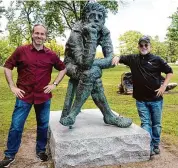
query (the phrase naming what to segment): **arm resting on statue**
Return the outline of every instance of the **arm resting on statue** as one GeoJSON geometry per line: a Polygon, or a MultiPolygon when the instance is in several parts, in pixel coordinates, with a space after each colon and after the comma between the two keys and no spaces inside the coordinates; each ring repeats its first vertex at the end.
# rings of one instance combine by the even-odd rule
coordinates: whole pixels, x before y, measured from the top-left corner
{"type": "Polygon", "coordinates": [[[101,45],[103,54],[104,56],[104,58],[99,59],[95,59],[94,63],[93,64],[94,66],[98,66],[102,69],[110,68],[112,65],[113,51],[113,47],[112,42],[110,37],[110,33],[108,29],[104,26],[101,32],[101,38],[99,40],[99,44],[101,45]]]}
{"type": "Polygon", "coordinates": [[[93,66],[97,66],[101,68],[102,69],[106,69],[111,67],[112,60],[112,56],[110,56],[108,57],[99,59],[95,59],[93,65],[93,66]]]}

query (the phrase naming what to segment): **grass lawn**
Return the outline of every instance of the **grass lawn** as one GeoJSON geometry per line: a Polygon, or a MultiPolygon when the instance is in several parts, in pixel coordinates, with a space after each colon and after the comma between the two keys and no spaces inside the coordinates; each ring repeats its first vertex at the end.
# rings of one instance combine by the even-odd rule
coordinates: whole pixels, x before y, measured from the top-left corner
{"type": "MultiPolygon", "coordinates": [[[[134,123],[139,125],[140,123],[135,104],[135,100],[133,99],[131,95],[117,95],[118,87],[119,82],[120,84],[120,77],[122,73],[130,70],[124,66],[119,66],[114,68],[108,69],[103,71],[103,76],[102,78],[106,96],[111,109],[125,116],[132,118],[134,123]]],[[[178,87],[171,91],[172,94],[164,94],[164,106],[162,135],[162,139],[165,143],[170,144],[175,144],[178,148],[178,87]]],[[[7,136],[10,125],[11,118],[13,107],[14,109],[15,98],[8,87],[3,73],[3,70],[0,66],[0,150],[4,150],[6,143],[7,136]]],[[[55,90],[53,93],[53,97],[51,106],[51,110],[60,110],[62,109],[67,87],[68,77],[66,76],[59,86],[55,90]]],[[[35,119],[34,110],[32,110],[29,116],[25,125],[25,130],[36,130],[36,123],[35,119]]],[[[90,97],[82,108],[97,108],[90,97]]],[[[172,66],[174,71],[174,75],[171,82],[178,82],[178,66],[172,66]]],[[[52,75],[52,80],[56,77],[57,73],[55,70],[52,75]]],[[[16,70],[13,70],[14,79],[16,79],[16,70]]]]}

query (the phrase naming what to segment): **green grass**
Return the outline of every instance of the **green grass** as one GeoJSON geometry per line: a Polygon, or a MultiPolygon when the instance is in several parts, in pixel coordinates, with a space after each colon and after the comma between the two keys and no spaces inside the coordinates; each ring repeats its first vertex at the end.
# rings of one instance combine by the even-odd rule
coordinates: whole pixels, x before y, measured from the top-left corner
{"type": "MultiPolygon", "coordinates": [[[[128,67],[122,66],[117,66],[117,67],[109,69],[103,71],[103,75],[102,79],[105,91],[106,96],[111,109],[115,111],[124,116],[131,117],[136,124],[140,125],[140,121],[137,112],[135,104],[135,100],[133,99],[131,95],[117,95],[118,87],[119,82],[120,84],[120,77],[123,72],[129,71],[128,67]]],[[[178,93],[172,94],[164,94],[164,106],[162,135],[162,139],[169,144],[173,144],[178,146],[178,101],[177,96],[178,98],[178,93]]],[[[8,87],[4,76],[2,68],[0,68],[0,150],[5,148],[6,141],[8,132],[10,125],[11,117],[15,102],[15,98],[8,87]]],[[[57,87],[53,93],[53,97],[51,106],[51,110],[61,110],[63,106],[68,80],[67,75],[58,87],[57,87]]],[[[36,127],[35,117],[33,108],[30,114],[25,125],[25,130],[31,130],[35,131],[36,127]]],[[[90,97],[84,105],[83,108],[97,108],[90,97]]],[[[174,71],[174,75],[171,82],[178,82],[178,66],[172,66],[174,71]]],[[[55,70],[52,75],[52,81],[56,77],[57,73],[55,70]]],[[[16,79],[16,71],[13,71],[14,79],[16,79]]],[[[178,87],[170,92],[178,92],[178,88],[178,87]]]]}

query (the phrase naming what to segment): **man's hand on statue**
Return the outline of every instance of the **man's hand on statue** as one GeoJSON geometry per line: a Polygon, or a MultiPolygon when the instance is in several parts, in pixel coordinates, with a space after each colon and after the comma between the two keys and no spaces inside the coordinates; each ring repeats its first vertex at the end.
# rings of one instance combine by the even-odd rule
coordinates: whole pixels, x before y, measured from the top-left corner
{"type": "Polygon", "coordinates": [[[46,86],[42,89],[44,89],[44,93],[49,93],[56,88],[56,85],[52,84],[50,84],[46,86]]]}
{"type": "Polygon", "coordinates": [[[115,56],[112,60],[112,65],[116,65],[115,66],[119,64],[119,57],[115,56]]]}
{"type": "Polygon", "coordinates": [[[158,93],[157,94],[156,96],[158,97],[163,95],[166,89],[166,86],[163,85],[158,89],[154,91],[158,93]]]}
{"type": "Polygon", "coordinates": [[[24,97],[25,91],[22,90],[14,86],[11,86],[10,88],[12,92],[14,95],[15,96],[19,98],[23,98],[24,97]]]}

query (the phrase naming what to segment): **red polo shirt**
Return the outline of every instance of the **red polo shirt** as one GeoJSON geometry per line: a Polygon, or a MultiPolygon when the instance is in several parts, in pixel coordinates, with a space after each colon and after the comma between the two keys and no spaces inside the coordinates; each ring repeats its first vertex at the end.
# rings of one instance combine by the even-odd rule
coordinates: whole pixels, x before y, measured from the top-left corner
{"type": "Polygon", "coordinates": [[[25,93],[24,98],[19,98],[22,100],[29,103],[36,104],[40,104],[48,100],[52,97],[52,93],[44,93],[44,89],[43,88],[49,84],[51,80],[51,76],[52,70],[53,67],[58,70],[60,71],[66,68],[64,64],[54,52],[44,46],[43,50],[38,51],[31,45],[24,45],[26,46],[21,46],[17,48],[13,54],[8,58],[4,65],[7,68],[13,70],[14,67],[17,67],[18,76],[17,83],[17,87],[25,91],[25,93]]]}

